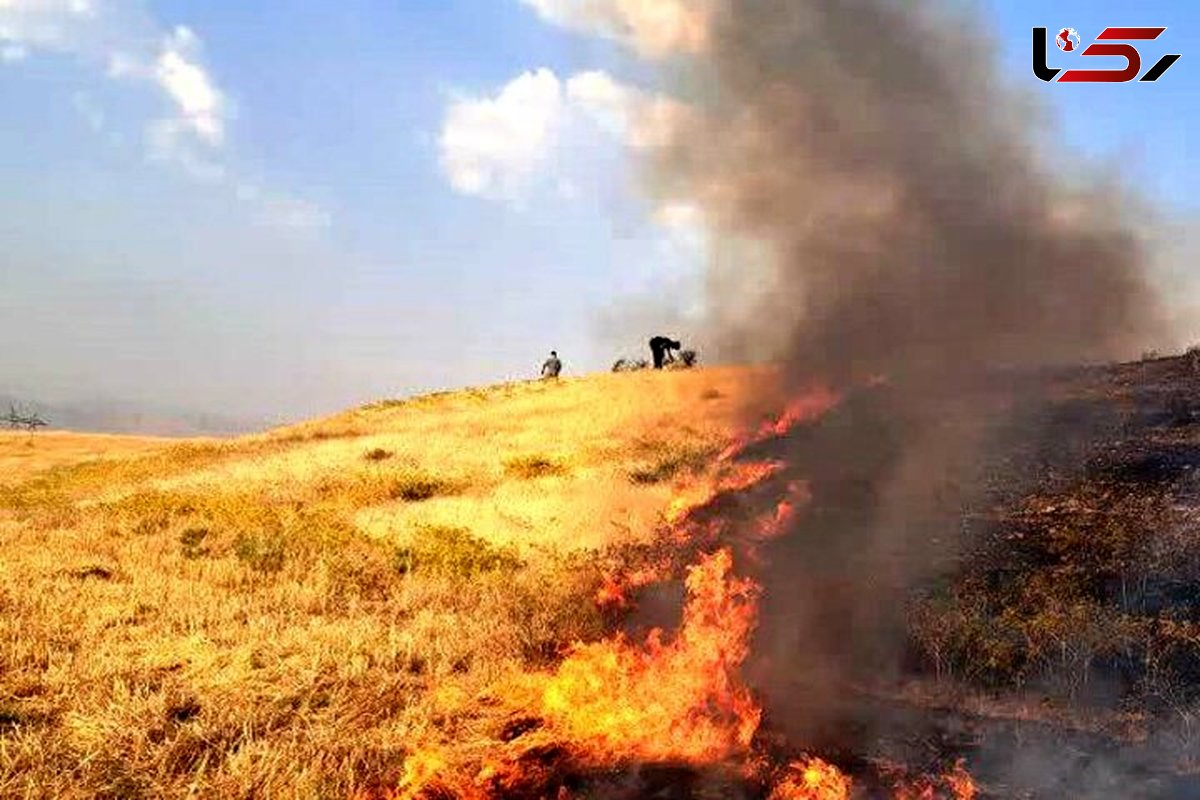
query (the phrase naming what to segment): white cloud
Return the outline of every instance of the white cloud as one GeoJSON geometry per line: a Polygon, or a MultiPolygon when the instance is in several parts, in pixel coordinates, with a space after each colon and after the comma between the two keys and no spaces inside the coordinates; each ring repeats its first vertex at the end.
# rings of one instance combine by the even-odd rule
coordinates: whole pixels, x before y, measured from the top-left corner
{"type": "Polygon", "coordinates": [[[190,177],[202,183],[215,184],[223,183],[229,175],[227,169],[217,156],[197,142],[186,122],[177,118],[164,118],[148,124],[145,135],[148,159],[153,162],[168,163],[180,169],[190,177]]]}
{"type": "Polygon", "coordinates": [[[94,18],[95,10],[92,4],[83,0],[0,0],[0,44],[27,52],[27,48],[73,49],[78,38],[78,31],[94,18]]]}
{"type": "MultiPolygon", "coordinates": [[[[329,216],[312,203],[276,192],[254,190],[254,200],[247,200],[240,190],[247,182],[230,167],[227,144],[233,106],[201,58],[204,45],[198,35],[185,25],[166,30],[152,19],[138,0],[102,4],[97,0],[0,0],[0,61],[14,61],[44,50],[71,54],[86,64],[94,64],[110,80],[153,87],[163,100],[166,113],[143,124],[147,159],[172,166],[196,181],[213,186],[223,186],[251,206],[256,219],[273,221],[285,228],[326,227],[329,216]]],[[[88,126],[118,142],[120,135],[112,131],[116,124],[100,107],[76,94],[71,101],[88,126]]]]}
{"type": "Polygon", "coordinates": [[[520,74],[489,97],[460,97],[449,104],[438,143],[441,165],[451,186],[460,193],[496,199],[520,200],[542,179],[550,178],[559,196],[569,200],[580,193],[569,176],[549,174],[563,166],[560,152],[571,134],[577,135],[583,123],[589,123],[623,144],[639,150],[664,145],[678,116],[687,112],[684,105],[673,99],[624,84],[601,71],[582,72],[564,80],[545,68],[520,74]]]}
{"type": "Polygon", "coordinates": [[[572,104],[587,114],[606,130],[630,146],[639,149],[661,147],[668,143],[675,127],[688,110],[683,103],[663,95],[649,92],[617,81],[603,71],[588,71],[573,76],[567,83],[567,95],[572,104]]]}
{"type": "Polygon", "coordinates": [[[524,73],[508,83],[493,97],[475,98],[467,97],[454,100],[447,110],[439,142],[441,164],[452,186],[461,193],[481,196],[513,198],[524,191],[540,166],[549,156],[563,121],[564,101],[561,82],[548,68],[524,73]]]}
{"type": "Polygon", "coordinates": [[[666,202],[657,208],[654,215],[655,221],[672,235],[673,240],[678,244],[699,253],[706,249],[708,231],[702,209],[693,203],[682,201],[666,202]]]}
{"type": "Polygon", "coordinates": [[[633,122],[634,106],[642,93],[638,90],[618,82],[603,71],[588,71],[573,76],[567,82],[567,96],[610,133],[628,141],[633,122]]]}
{"type": "Polygon", "coordinates": [[[174,163],[190,175],[205,182],[220,180],[222,169],[218,168],[219,152],[225,142],[230,113],[230,104],[200,59],[203,44],[194,32],[185,26],[177,26],[172,32],[160,36],[156,51],[145,54],[118,48],[107,54],[105,69],[111,79],[141,82],[155,86],[169,105],[170,113],[146,124],[146,140],[149,157],[154,161],[174,163]]]}
{"type": "Polygon", "coordinates": [[[713,0],[521,0],[548,22],[581,31],[600,35],[630,44],[644,56],[661,57],[675,53],[695,53],[703,51],[707,45],[713,0]]]}
{"type": "Polygon", "coordinates": [[[224,141],[226,101],[209,75],[197,62],[194,55],[199,46],[199,40],[191,30],[180,25],[166,39],[154,67],[154,79],[162,89],[176,104],[180,120],[203,141],[213,146],[220,145],[224,141]]]}
{"type": "Polygon", "coordinates": [[[108,62],[108,74],[113,77],[146,80],[156,85],[171,104],[171,114],[148,123],[146,130],[147,154],[151,160],[173,164],[196,181],[218,185],[229,178],[229,170],[224,164],[220,152],[225,142],[229,111],[229,103],[199,59],[202,43],[188,27],[179,26],[161,40],[158,53],[151,64],[144,63],[126,53],[113,53],[108,62]]]}

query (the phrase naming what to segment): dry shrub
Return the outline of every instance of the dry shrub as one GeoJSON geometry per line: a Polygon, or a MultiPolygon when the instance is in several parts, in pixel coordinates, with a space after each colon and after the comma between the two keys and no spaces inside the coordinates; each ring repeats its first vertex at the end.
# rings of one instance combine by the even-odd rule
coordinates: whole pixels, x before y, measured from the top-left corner
{"type": "Polygon", "coordinates": [[[639,449],[643,451],[644,462],[630,471],[628,475],[632,482],[638,484],[654,484],[670,480],[681,474],[699,472],[711,465],[719,448],[711,443],[690,441],[674,442],[645,441],[639,449]]]}
{"type": "Polygon", "coordinates": [[[545,455],[537,454],[531,454],[511,458],[504,461],[505,472],[510,476],[522,479],[531,479],[548,476],[562,475],[567,472],[566,466],[557,460],[545,455]]]}
{"type": "Polygon", "coordinates": [[[1008,599],[1010,604],[993,607],[996,597],[981,589],[963,591],[954,596],[927,600],[915,605],[909,617],[910,632],[922,652],[934,663],[937,674],[995,688],[1022,688],[1030,686],[1073,697],[1089,682],[1102,679],[1107,667],[1141,649],[1146,631],[1137,621],[1082,597],[1074,597],[1049,586],[1025,586],[1008,599]]]}
{"type": "Polygon", "coordinates": [[[396,559],[397,569],[402,573],[425,572],[462,577],[470,577],[478,574],[500,570],[510,572],[520,567],[521,563],[514,550],[495,546],[473,535],[468,529],[449,526],[422,526],[413,533],[410,543],[397,550],[396,559]]]}
{"type": "Polygon", "coordinates": [[[566,647],[576,642],[595,640],[605,634],[605,621],[595,599],[602,578],[593,553],[556,554],[546,553],[531,566],[521,572],[514,584],[505,611],[516,637],[521,656],[526,662],[536,665],[550,663],[561,654],[566,647]]]}
{"type": "Polygon", "coordinates": [[[348,538],[336,547],[330,548],[321,555],[317,567],[318,573],[323,573],[328,597],[333,605],[342,606],[355,602],[386,602],[398,588],[398,584],[402,577],[397,571],[393,549],[358,534],[348,538]]]}
{"type": "Polygon", "coordinates": [[[233,551],[238,560],[255,571],[269,574],[278,572],[282,570],[287,556],[288,542],[282,529],[271,529],[237,533],[233,543],[233,551]]]}
{"type": "Polygon", "coordinates": [[[418,502],[438,496],[456,494],[466,488],[463,481],[415,469],[381,470],[328,478],[319,483],[316,489],[320,498],[358,508],[400,500],[408,502],[418,502]]]}
{"type": "Polygon", "coordinates": [[[430,674],[456,674],[474,670],[490,675],[501,675],[506,665],[542,665],[552,660],[573,642],[594,640],[605,633],[605,621],[594,600],[601,577],[591,557],[544,552],[524,564],[515,563],[509,554],[499,554],[487,544],[467,543],[455,535],[456,545],[446,548],[460,553],[450,563],[404,573],[411,602],[420,610],[412,626],[416,652],[430,674]]]}
{"type": "Polygon", "coordinates": [[[211,549],[204,542],[209,536],[208,529],[201,527],[190,527],[185,529],[180,533],[179,540],[183,557],[189,559],[198,559],[210,555],[211,549]]]}

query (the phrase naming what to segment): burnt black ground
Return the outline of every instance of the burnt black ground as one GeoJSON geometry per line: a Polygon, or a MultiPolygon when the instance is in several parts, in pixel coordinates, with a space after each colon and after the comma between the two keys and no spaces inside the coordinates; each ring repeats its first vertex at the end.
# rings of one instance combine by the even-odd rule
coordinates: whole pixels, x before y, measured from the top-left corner
{"type": "MultiPolygon", "coordinates": [[[[987,798],[1116,798],[1170,800],[1200,797],[1200,375],[1187,357],[1026,373],[996,371],[952,396],[931,396],[904,386],[880,385],[851,392],[838,407],[815,421],[741,452],[740,460],[776,459],[787,465],[779,476],[748,491],[721,495],[691,515],[696,524],[719,523],[720,536],[699,546],[733,545],[738,565],[763,584],[762,617],[746,672],[766,711],[760,742],[781,763],[803,752],[822,756],[851,773],[867,796],[889,797],[877,765],[898,763],[917,774],[935,774],[962,758],[987,798]],[[814,499],[786,534],[766,544],[742,536],[744,525],[772,509],[795,479],[807,481],[814,499]]],[[[756,788],[662,765],[643,768],[623,790],[631,797],[758,796],[756,788]]],[[[683,597],[677,583],[644,589],[638,604],[658,612],[629,619],[633,631],[650,624],[672,627],[683,597]]],[[[591,775],[580,784],[613,787],[614,776],[591,775]]],[[[680,572],[695,552],[671,552],[680,572]]]]}
{"type": "Polygon", "coordinates": [[[1129,364],[991,375],[952,397],[927,396],[900,385],[856,391],[828,415],[746,455],[783,459],[789,468],[780,480],[806,479],[814,500],[790,534],[767,546],[759,579],[766,587],[751,679],[764,697],[769,723],[786,741],[801,742],[838,760],[879,756],[912,765],[962,756],[994,797],[1200,798],[1200,779],[1190,775],[1200,758],[1200,616],[1200,377],[1187,357],[1129,364]],[[925,684],[921,702],[898,701],[893,686],[925,684]],[[980,698],[970,713],[943,700],[965,694],[980,698]],[[1021,716],[1003,711],[1019,704],[1021,716]]]}

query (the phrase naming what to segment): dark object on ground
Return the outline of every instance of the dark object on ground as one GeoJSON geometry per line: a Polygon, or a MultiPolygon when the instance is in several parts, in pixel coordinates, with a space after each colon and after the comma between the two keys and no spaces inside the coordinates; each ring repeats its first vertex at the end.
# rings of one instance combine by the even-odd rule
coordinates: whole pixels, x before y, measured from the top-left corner
{"type": "Polygon", "coordinates": [[[679,351],[682,347],[681,342],[662,336],[655,336],[649,340],[649,346],[652,353],[654,368],[659,369],[663,368],[664,361],[675,361],[671,351],[679,351]]]}
{"type": "MultiPolygon", "coordinates": [[[[650,368],[650,362],[644,359],[619,358],[612,364],[611,371],[615,373],[638,371],[650,368]]],[[[686,369],[695,367],[698,362],[698,356],[695,350],[684,350],[680,354],[678,359],[672,359],[664,365],[668,368],[675,369],[686,369]]]]}
{"type": "Polygon", "coordinates": [[[649,368],[649,362],[643,359],[632,359],[620,358],[612,365],[611,372],[626,372],[643,370],[649,368]]]}
{"type": "Polygon", "coordinates": [[[10,404],[9,412],[4,417],[0,417],[0,421],[6,424],[12,430],[24,429],[30,431],[35,431],[39,428],[48,426],[48,422],[35,413],[29,413],[25,414],[19,413],[15,405],[10,404]]]}
{"type": "Polygon", "coordinates": [[[556,351],[551,351],[550,356],[544,363],[541,372],[542,378],[558,378],[562,369],[562,362],[558,357],[556,351]]]}

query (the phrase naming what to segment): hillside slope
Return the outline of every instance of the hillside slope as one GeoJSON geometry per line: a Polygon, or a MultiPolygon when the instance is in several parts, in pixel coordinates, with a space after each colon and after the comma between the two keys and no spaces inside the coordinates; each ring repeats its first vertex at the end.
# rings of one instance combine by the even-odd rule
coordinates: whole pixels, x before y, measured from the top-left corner
{"type": "MultiPolygon", "coordinates": [[[[565,751],[537,738],[540,721],[512,713],[522,680],[560,668],[572,642],[615,643],[588,651],[601,660],[571,695],[586,712],[628,665],[651,665],[650,701],[677,675],[653,659],[692,657],[650,641],[641,656],[613,632],[636,630],[615,575],[672,629],[678,622],[680,566],[713,544],[708,525],[785,490],[766,523],[813,540],[792,572],[787,538],[748,541],[735,558],[767,577],[760,641],[780,634],[772,596],[811,583],[814,559],[837,560],[816,534],[831,524],[843,539],[863,497],[854,458],[871,465],[875,436],[847,424],[890,415],[886,391],[872,388],[826,412],[763,427],[784,405],[768,371],[708,369],[514,384],[376,404],[313,422],[231,440],[106,440],[42,434],[0,438],[0,570],[0,797],[392,797],[398,785],[429,789],[422,797],[497,795],[447,788],[446,775],[497,775],[492,754],[516,748],[537,781],[565,751]],[[732,441],[790,454],[782,473],[728,460],[732,441]]],[[[1000,447],[982,449],[978,469],[990,486],[968,508],[951,504],[938,529],[960,531],[945,561],[912,588],[904,619],[904,668],[871,681],[847,672],[841,690],[792,686],[798,713],[768,701],[759,739],[775,749],[812,748],[869,781],[892,776],[889,758],[944,768],[960,757],[980,779],[980,797],[1195,797],[1200,626],[1200,378],[1182,358],[1020,377],[1031,385],[1000,447]],[[838,727],[795,734],[815,708],[832,699],[838,727]]],[[[699,616],[718,638],[731,635],[722,619],[754,591],[706,560],[720,614],[699,616]]],[[[752,607],[723,647],[696,649],[722,682],[754,615],[752,607]]],[[[673,763],[643,773],[681,799],[698,778],[673,763]]],[[[589,778],[551,776],[538,787],[616,780],[607,768],[589,778]]],[[[804,649],[775,662],[796,674],[804,649]]],[[[699,673],[683,684],[706,691],[699,673]]],[[[990,414],[971,398],[968,414],[990,414]]],[[[584,715],[584,735],[601,723],[584,715]]]]}
{"type": "Polygon", "coordinates": [[[746,392],[765,380],[758,372],[717,369],[524,383],[376,404],[326,419],[233,440],[153,441],[38,434],[0,440],[4,464],[20,463],[0,484],[0,796],[184,797],[197,786],[205,796],[336,796],[397,782],[405,755],[419,742],[451,735],[472,723],[463,703],[502,673],[551,660],[566,642],[600,636],[607,624],[593,605],[605,549],[650,537],[676,483],[703,469],[735,432],[746,392]]]}
{"type": "Polygon", "coordinates": [[[0,483],[10,483],[24,480],[35,474],[52,468],[69,466],[93,460],[125,458],[148,453],[181,443],[178,439],[108,434],[88,434],[54,430],[34,433],[0,430],[0,483]]]}

